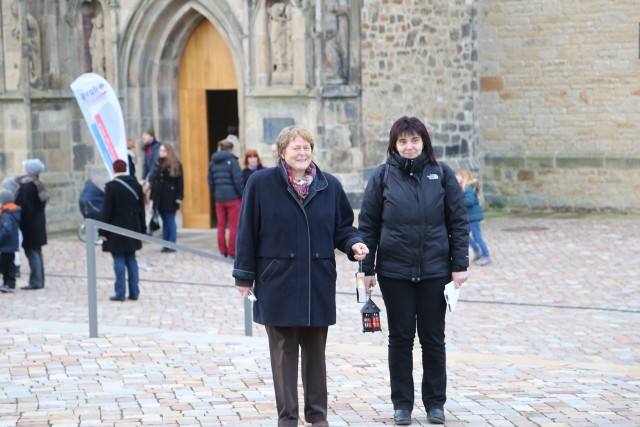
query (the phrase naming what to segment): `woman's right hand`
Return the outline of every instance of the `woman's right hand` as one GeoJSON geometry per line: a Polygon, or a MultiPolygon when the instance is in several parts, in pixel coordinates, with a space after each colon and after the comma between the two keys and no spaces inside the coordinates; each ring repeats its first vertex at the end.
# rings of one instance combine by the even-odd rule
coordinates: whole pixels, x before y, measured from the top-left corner
{"type": "Polygon", "coordinates": [[[373,291],[373,289],[376,285],[376,279],[375,275],[371,276],[365,276],[364,281],[365,287],[367,294],[371,294],[373,291]]]}
{"type": "Polygon", "coordinates": [[[238,291],[242,296],[245,300],[249,295],[249,294],[253,289],[253,287],[251,285],[250,287],[246,286],[236,286],[236,288],[238,291]]]}

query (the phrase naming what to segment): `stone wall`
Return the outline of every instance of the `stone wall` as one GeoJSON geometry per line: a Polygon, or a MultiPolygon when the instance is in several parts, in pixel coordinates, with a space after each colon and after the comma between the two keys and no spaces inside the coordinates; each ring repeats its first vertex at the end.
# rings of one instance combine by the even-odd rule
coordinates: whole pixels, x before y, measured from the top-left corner
{"type": "Polygon", "coordinates": [[[640,122],[638,73],[639,61],[637,0],[586,1],[570,0],[560,2],[501,0],[475,3],[478,10],[478,62],[480,89],[476,106],[480,132],[479,156],[482,160],[482,176],[486,198],[490,203],[507,207],[631,211],[640,211],[640,145],[638,141],[640,122]]]}
{"type": "Polygon", "coordinates": [[[362,12],[362,84],[364,159],[365,166],[371,167],[383,161],[386,156],[389,130],[394,121],[404,115],[417,117],[427,124],[438,159],[446,160],[472,157],[477,145],[476,127],[474,123],[474,94],[476,86],[473,9],[469,2],[440,0],[427,2],[392,0],[365,0],[362,12]]]}

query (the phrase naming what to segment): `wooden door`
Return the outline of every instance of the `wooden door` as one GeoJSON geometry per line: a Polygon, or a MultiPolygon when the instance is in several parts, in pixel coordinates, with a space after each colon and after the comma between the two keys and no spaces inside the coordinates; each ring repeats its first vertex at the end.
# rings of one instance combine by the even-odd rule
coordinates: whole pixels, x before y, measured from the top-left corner
{"type": "Polygon", "coordinates": [[[219,33],[211,23],[205,20],[194,32],[188,42],[180,64],[179,78],[180,154],[184,172],[183,224],[185,228],[207,229],[211,227],[211,217],[210,196],[207,179],[209,157],[206,90],[237,90],[236,73],[229,48],[219,33]]]}

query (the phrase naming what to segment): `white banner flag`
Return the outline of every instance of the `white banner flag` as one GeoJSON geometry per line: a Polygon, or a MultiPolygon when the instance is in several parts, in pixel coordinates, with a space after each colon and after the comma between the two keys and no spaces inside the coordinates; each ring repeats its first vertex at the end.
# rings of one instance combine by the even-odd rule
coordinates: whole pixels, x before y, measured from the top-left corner
{"type": "Polygon", "coordinates": [[[122,110],[119,102],[111,85],[102,77],[94,73],[85,73],[78,77],[70,86],[75,96],[98,149],[111,177],[113,177],[113,162],[118,159],[124,160],[128,164],[126,135],[122,110]]]}

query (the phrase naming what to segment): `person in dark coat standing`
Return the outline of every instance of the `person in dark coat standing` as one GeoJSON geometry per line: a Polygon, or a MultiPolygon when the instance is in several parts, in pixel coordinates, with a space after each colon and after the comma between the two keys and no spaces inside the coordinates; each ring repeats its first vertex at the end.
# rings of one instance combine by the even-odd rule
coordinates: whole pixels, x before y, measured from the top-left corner
{"type": "Polygon", "coordinates": [[[264,169],[259,156],[256,150],[251,149],[246,152],[244,160],[244,165],[245,167],[242,171],[243,184],[246,185],[249,178],[255,171],[259,170],[264,169]]]}
{"type": "Polygon", "coordinates": [[[149,185],[152,184],[152,180],[156,165],[161,144],[155,137],[155,133],[153,129],[146,129],[142,135],[143,149],[144,154],[141,180],[147,182],[149,185]]]}
{"type": "MultiPolygon", "coordinates": [[[[172,145],[167,143],[162,143],[158,152],[158,161],[155,168],[151,188],[151,199],[153,202],[153,209],[159,212],[162,222],[162,228],[163,240],[175,243],[177,239],[176,213],[183,201],[183,178],[182,167],[180,162],[176,155],[172,145]]],[[[175,252],[175,250],[164,246],[161,252],[175,252]]]]}
{"type": "Polygon", "coordinates": [[[221,255],[227,257],[236,257],[236,235],[242,195],[244,187],[242,177],[242,173],[236,156],[232,154],[233,144],[230,140],[224,140],[219,143],[219,150],[212,155],[208,173],[208,181],[212,197],[215,201],[217,224],[218,247],[221,255]],[[227,243],[226,234],[227,224],[229,229],[229,237],[227,243]]]}
{"type": "Polygon", "coordinates": [[[424,124],[416,117],[402,117],[395,122],[390,131],[386,163],[375,169],[365,191],[359,216],[359,228],[370,251],[363,264],[365,284],[369,291],[375,284],[375,273],[379,281],[387,312],[389,336],[389,361],[391,396],[394,408],[394,424],[409,426],[414,403],[413,350],[416,328],[422,350],[422,398],[429,423],[444,424],[444,406],[446,394],[445,311],[444,287],[451,281],[459,288],[467,279],[469,230],[462,192],[454,173],[447,165],[437,162],[428,132],[424,124]]]}
{"type": "Polygon", "coordinates": [[[16,196],[15,203],[21,207],[21,219],[20,226],[23,236],[22,246],[29,263],[30,271],[29,283],[21,289],[29,290],[42,289],[45,285],[44,263],[42,253],[42,246],[47,245],[46,219],[45,212],[46,204],[49,198],[44,185],[39,179],[39,175],[45,170],[45,165],[38,159],[28,159],[23,162],[21,174],[18,178],[18,190],[16,196]]]}
{"type": "Polygon", "coordinates": [[[256,171],[248,182],[244,193],[237,237],[237,254],[232,274],[239,292],[246,298],[253,293],[257,299],[253,305],[253,320],[265,326],[268,335],[279,427],[298,426],[298,400],[297,389],[298,359],[301,348],[305,421],[316,427],[327,427],[327,389],[325,351],[328,327],[336,323],[336,271],[335,248],[345,252],[351,261],[364,259],[368,250],[353,223],[354,215],[342,186],[334,176],[322,172],[312,160],[314,140],[308,129],[296,126],[284,128],[277,138],[279,161],[276,167],[256,171]]]}
{"type": "Polygon", "coordinates": [[[0,272],[2,276],[3,283],[0,289],[2,293],[12,293],[15,291],[16,277],[16,266],[14,265],[15,253],[19,248],[19,226],[21,214],[20,207],[14,203],[14,194],[8,190],[2,190],[0,193],[0,272]]]}
{"type": "MultiPolygon", "coordinates": [[[[100,216],[101,221],[116,226],[140,233],[146,233],[143,190],[136,179],[127,173],[127,163],[120,159],[113,162],[114,179],[106,184],[103,207],[100,216]]],[[[128,275],[129,300],[135,300],[139,299],[139,285],[138,265],[135,252],[141,248],[142,244],[140,240],[103,230],[99,230],[103,240],[102,251],[112,253],[115,278],[115,295],[109,298],[113,301],[124,301],[126,296],[125,275],[125,269],[128,275]]]]}

